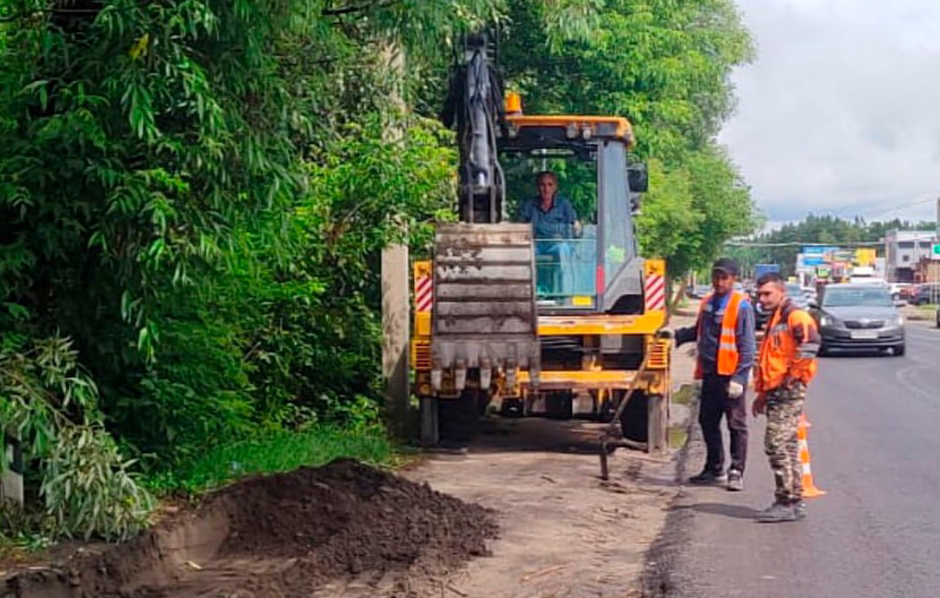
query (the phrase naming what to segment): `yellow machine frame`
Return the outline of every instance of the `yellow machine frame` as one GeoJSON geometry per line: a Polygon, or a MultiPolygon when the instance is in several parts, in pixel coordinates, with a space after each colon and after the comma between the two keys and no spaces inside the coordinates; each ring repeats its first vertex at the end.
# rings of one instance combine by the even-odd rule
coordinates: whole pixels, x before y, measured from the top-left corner
{"type": "MultiPolygon", "coordinates": [[[[670,386],[670,344],[667,339],[655,339],[655,334],[665,323],[666,310],[653,310],[637,315],[605,315],[539,316],[538,337],[583,335],[588,344],[594,338],[604,335],[636,335],[644,338],[647,366],[641,379],[637,380],[637,370],[605,370],[599,363],[587,359],[579,370],[543,370],[539,375],[538,390],[588,390],[599,391],[599,397],[612,390],[625,390],[633,387],[652,395],[668,397],[670,386]]],[[[415,371],[414,390],[419,397],[457,398],[459,393],[445,373],[441,393],[433,393],[430,376],[431,310],[418,310],[416,304],[411,345],[411,363],[415,371]]],[[[523,370],[516,373],[500,372],[493,378],[491,389],[495,396],[524,397],[533,389],[528,372],[523,370]]],[[[416,294],[418,281],[432,274],[432,262],[424,260],[414,262],[413,271],[416,294]]],[[[663,260],[647,259],[645,263],[645,276],[665,276],[665,264],[663,260]]]]}

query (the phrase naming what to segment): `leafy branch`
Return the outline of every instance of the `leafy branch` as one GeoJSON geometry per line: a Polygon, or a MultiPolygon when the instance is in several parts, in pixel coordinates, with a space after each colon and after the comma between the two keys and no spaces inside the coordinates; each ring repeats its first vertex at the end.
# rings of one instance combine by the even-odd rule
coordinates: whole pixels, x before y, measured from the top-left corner
{"type": "Polygon", "coordinates": [[[368,12],[385,9],[400,3],[400,0],[378,0],[378,1],[361,4],[349,5],[338,7],[324,7],[320,13],[325,16],[333,16],[346,15],[356,13],[368,12]]]}

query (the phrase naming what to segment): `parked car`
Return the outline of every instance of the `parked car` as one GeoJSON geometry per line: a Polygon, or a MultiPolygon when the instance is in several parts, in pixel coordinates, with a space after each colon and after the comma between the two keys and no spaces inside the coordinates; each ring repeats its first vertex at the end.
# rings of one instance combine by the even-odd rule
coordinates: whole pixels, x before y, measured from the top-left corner
{"type": "MultiPolygon", "coordinates": [[[[687,287],[686,293],[689,298],[696,299],[702,299],[706,296],[711,293],[713,289],[712,285],[697,284],[697,285],[687,287]]],[[[739,282],[735,282],[733,288],[737,291],[743,291],[743,285],[739,282]]]]}
{"type": "Polygon", "coordinates": [[[940,303],[940,284],[936,283],[929,283],[925,284],[920,284],[916,286],[911,295],[909,302],[915,305],[935,304],[940,303]]]}
{"type": "MultiPolygon", "coordinates": [[[[809,300],[804,293],[802,287],[796,283],[785,283],[788,298],[802,309],[809,309],[809,300]]],[[[764,311],[756,297],[756,288],[751,297],[755,313],[755,321],[757,330],[762,330],[765,326],[771,314],[764,311]]]]}
{"type": "Polygon", "coordinates": [[[786,287],[788,298],[795,303],[802,309],[809,309],[809,299],[804,292],[802,287],[796,283],[786,283],[786,287]]]}
{"type": "Polygon", "coordinates": [[[894,301],[908,301],[910,297],[909,287],[912,285],[905,283],[889,283],[889,285],[891,296],[894,301]]]}
{"type": "Polygon", "coordinates": [[[847,284],[827,284],[822,293],[818,305],[814,305],[813,313],[818,323],[822,339],[821,354],[837,349],[860,350],[880,350],[891,349],[895,356],[905,355],[905,337],[904,320],[894,303],[888,289],[882,285],[847,284]]]}
{"type": "Polygon", "coordinates": [[[687,297],[694,299],[703,299],[707,294],[711,292],[713,286],[709,285],[698,284],[693,286],[691,284],[687,289],[687,297]]]}

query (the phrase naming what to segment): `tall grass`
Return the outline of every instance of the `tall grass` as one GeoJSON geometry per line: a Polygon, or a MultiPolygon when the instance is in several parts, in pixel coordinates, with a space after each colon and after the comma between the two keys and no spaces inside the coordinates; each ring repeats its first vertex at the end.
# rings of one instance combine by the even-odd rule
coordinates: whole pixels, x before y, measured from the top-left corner
{"type": "Polygon", "coordinates": [[[291,471],[303,466],[319,466],[340,457],[346,457],[377,465],[390,463],[395,457],[394,446],[380,427],[353,430],[324,426],[298,432],[277,431],[257,439],[220,446],[171,471],[162,472],[149,478],[148,485],[158,495],[178,494],[193,495],[214,489],[245,476],[291,471]]]}

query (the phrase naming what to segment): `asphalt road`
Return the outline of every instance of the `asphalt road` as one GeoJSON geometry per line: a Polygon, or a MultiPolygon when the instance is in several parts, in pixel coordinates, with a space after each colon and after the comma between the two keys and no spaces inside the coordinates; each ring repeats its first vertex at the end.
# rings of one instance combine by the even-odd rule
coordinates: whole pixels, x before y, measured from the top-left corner
{"type": "MultiPolygon", "coordinates": [[[[754,512],[771,504],[773,482],[762,446],[764,419],[752,420],[745,493],[734,494],[719,488],[686,487],[680,498],[664,553],[668,553],[666,596],[715,597],[740,596],[770,598],[803,596],[841,598],[928,597],[940,594],[940,406],[940,331],[923,323],[909,323],[907,356],[844,356],[820,359],[819,373],[809,392],[806,411],[813,425],[808,434],[816,485],[828,494],[809,501],[809,517],[801,522],[763,525],[753,521],[754,512]]],[[[693,455],[687,469],[693,474],[701,468],[700,455],[693,455]]]]}

